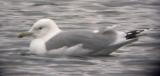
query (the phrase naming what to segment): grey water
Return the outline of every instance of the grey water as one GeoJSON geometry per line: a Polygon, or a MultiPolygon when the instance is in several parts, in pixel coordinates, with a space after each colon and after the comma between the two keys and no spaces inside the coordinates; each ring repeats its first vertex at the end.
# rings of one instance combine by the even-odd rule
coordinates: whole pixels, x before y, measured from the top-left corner
{"type": "Polygon", "coordinates": [[[160,11],[160,0],[0,0],[0,76],[145,76],[149,75],[156,66],[156,65],[151,64],[158,60],[160,52],[159,51],[160,39],[159,41],[160,35],[160,15],[159,17],[160,11]],[[28,51],[29,43],[32,38],[27,38],[21,39],[17,38],[17,34],[21,32],[26,31],[31,27],[34,22],[42,18],[49,18],[54,19],[57,24],[60,28],[64,30],[83,29],[96,29],[101,27],[105,27],[115,25],[120,25],[117,30],[123,31],[127,31],[137,29],[142,29],[151,28],[147,35],[140,37],[138,41],[130,45],[124,47],[114,52],[110,56],[96,57],[45,57],[32,55],[26,56],[20,55],[19,53],[24,51],[28,51]]]}

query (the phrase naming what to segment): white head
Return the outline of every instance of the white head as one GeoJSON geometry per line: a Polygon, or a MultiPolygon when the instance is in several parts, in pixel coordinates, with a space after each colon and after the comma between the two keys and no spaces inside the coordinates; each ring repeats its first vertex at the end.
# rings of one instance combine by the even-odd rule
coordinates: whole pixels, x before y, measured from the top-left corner
{"type": "Polygon", "coordinates": [[[18,36],[20,37],[29,36],[31,36],[35,38],[40,38],[48,40],[46,39],[54,35],[55,35],[61,31],[53,20],[49,19],[41,19],[39,20],[33,24],[33,25],[29,31],[27,32],[22,33],[18,36]]]}

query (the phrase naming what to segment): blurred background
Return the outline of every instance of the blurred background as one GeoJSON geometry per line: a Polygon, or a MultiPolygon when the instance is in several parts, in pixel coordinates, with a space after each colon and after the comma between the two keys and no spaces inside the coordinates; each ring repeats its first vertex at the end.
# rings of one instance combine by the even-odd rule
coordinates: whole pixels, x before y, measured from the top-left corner
{"type": "Polygon", "coordinates": [[[156,76],[160,75],[159,70],[160,63],[158,62],[160,54],[159,50],[160,40],[159,41],[160,35],[160,16],[159,18],[160,10],[160,0],[0,0],[0,40],[1,38],[0,45],[0,76],[156,76]],[[29,43],[31,39],[30,38],[18,39],[17,34],[21,32],[26,31],[31,27],[34,22],[42,18],[49,18],[54,19],[57,24],[60,28],[64,30],[83,29],[96,29],[101,27],[105,27],[114,25],[118,25],[117,30],[123,31],[127,31],[137,29],[142,29],[151,28],[151,29],[146,36],[140,37],[139,41],[138,41],[131,45],[122,48],[118,50],[113,53],[108,57],[86,57],[82,58],[66,57],[51,57],[29,56],[23,56],[18,54],[23,51],[28,51],[29,43]]]}

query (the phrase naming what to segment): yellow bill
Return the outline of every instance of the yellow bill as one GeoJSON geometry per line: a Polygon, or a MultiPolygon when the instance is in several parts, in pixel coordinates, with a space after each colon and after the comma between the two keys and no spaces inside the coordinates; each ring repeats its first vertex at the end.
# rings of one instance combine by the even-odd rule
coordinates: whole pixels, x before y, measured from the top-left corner
{"type": "Polygon", "coordinates": [[[19,34],[18,37],[18,38],[22,38],[26,36],[31,36],[33,34],[30,32],[23,32],[19,34]]]}

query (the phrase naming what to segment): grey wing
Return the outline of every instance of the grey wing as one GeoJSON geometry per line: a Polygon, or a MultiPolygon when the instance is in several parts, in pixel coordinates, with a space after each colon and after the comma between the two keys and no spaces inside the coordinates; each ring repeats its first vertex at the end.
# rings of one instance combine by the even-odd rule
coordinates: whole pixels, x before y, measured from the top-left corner
{"type": "Polygon", "coordinates": [[[100,34],[104,35],[106,39],[108,39],[110,42],[114,42],[118,37],[117,38],[118,34],[117,31],[112,29],[107,29],[103,30],[99,30],[98,34],[100,34]]]}
{"type": "Polygon", "coordinates": [[[98,34],[88,31],[66,31],[68,32],[63,32],[57,35],[47,42],[46,41],[46,46],[47,50],[55,49],[60,48],[64,46],[68,46],[69,47],[73,46],[77,44],[83,44],[83,47],[88,49],[95,50],[100,50],[104,49],[109,45],[114,42],[110,40],[114,38],[110,37],[105,36],[107,35],[98,34]]]}

